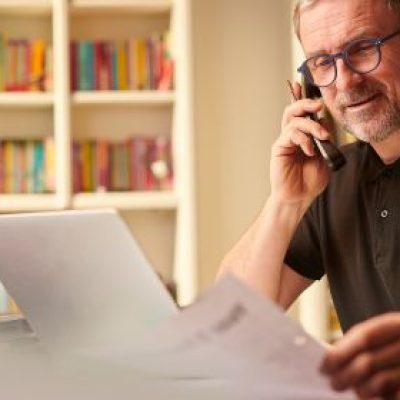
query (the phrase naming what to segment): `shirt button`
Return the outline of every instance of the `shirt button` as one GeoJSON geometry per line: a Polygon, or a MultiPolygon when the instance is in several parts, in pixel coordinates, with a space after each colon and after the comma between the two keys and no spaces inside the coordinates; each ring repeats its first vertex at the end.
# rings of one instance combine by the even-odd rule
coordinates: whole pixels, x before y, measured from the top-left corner
{"type": "Polygon", "coordinates": [[[388,210],[384,209],[386,210],[382,210],[380,216],[381,214],[381,217],[385,219],[386,218],[387,218],[389,214],[388,210]]]}

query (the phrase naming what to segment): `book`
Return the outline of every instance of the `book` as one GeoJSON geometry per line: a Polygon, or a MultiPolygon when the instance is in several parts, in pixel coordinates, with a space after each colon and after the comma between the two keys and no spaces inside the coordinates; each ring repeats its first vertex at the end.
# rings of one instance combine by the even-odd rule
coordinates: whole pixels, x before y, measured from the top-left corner
{"type": "Polygon", "coordinates": [[[30,60],[31,64],[30,71],[30,90],[35,91],[44,91],[45,59],[45,45],[44,40],[40,39],[36,39],[31,44],[31,55],[30,60]]]}

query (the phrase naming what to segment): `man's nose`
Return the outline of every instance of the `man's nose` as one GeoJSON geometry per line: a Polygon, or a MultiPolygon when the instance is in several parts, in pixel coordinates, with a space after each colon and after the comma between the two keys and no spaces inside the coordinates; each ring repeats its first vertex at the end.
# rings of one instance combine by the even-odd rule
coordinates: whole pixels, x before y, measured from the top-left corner
{"type": "Polygon", "coordinates": [[[337,72],[337,76],[335,84],[338,91],[347,91],[352,88],[358,85],[363,79],[362,75],[354,71],[345,63],[343,59],[336,59],[337,72]]]}

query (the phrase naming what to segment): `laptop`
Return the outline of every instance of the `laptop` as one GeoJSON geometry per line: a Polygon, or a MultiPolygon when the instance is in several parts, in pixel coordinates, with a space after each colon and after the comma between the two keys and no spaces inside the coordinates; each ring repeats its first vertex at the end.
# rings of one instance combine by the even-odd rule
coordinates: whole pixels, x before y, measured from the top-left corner
{"type": "Polygon", "coordinates": [[[116,211],[112,210],[68,211],[0,216],[0,280],[17,303],[40,341],[54,349],[63,351],[103,347],[130,346],[161,322],[178,312],[178,308],[167,290],[145,257],[131,233],[116,211]]]}

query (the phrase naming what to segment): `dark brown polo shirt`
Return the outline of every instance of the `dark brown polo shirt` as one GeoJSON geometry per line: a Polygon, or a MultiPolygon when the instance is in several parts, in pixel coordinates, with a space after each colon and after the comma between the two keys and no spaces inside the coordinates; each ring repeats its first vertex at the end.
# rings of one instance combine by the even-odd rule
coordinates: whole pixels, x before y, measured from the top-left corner
{"type": "Polygon", "coordinates": [[[344,332],[353,325],[375,315],[400,309],[400,160],[389,166],[384,165],[370,145],[360,142],[343,147],[347,162],[346,166],[332,176],[329,186],[316,200],[307,212],[297,230],[287,253],[285,261],[289,266],[305,277],[315,280],[327,274],[333,298],[344,332]]]}

